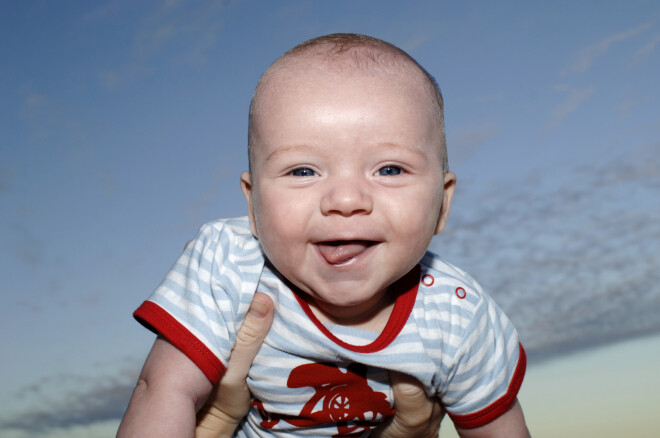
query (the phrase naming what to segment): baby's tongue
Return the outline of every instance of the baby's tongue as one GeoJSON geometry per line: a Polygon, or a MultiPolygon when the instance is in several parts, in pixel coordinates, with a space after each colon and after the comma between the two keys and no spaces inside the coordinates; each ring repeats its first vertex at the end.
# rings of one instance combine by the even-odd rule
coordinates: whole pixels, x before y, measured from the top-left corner
{"type": "Polygon", "coordinates": [[[366,241],[343,241],[341,242],[337,242],[319,243],[318,245],[321,253],[328,263],[333,264],[338,264],[346,261],[360,254],[366,250],[370,243],[366,241]]]}

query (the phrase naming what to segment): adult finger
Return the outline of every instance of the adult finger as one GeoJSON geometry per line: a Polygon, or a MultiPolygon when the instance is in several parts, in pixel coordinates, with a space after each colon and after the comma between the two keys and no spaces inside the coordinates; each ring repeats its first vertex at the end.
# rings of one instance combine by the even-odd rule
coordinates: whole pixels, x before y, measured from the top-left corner
{"type": "Polygon", "coordinates": [[[259,350],[269,330],[273,320],[274,310],[274,306],[272,301],[268,295],[259,292],[254,295],[253,300],[245,318],[236,336],[235,344],[232,350],[223,379],[226,383],[241,383],[245,381],[251,365],[259,350]]]}
{"type": "Polygon", "coordinates": [[[246,378],[251,365],[263,342],[272,323],[274,312],[274,306],[272,300],[266,295],[258,292],[254,297],[249,310],[236,336],[235,344],[227,364],[226,370],[220,381],[199,413],[196,434],[196,438],[215,438],[232,437],[235,430],[242,419],[249,411],[251,396],[246,383],[246,378]]]}
{"type": "Polygon", "coordinates": [[[395,408],[395,415],[384,425],[375,431],[372,435],[377,438],[405,438],[414,436],[420,438],[437,438],[444,412],[438,400],[428,397],[422,385],[415,379],[408,375],[392,372],[391,379],[393,389],[395,408]]]}

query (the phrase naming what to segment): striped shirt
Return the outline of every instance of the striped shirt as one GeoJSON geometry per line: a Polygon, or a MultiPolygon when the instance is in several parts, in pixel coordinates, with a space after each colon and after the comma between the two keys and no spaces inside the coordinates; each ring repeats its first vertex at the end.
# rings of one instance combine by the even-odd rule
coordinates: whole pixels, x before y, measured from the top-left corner
{"type": "Polygon", "coordinates": [[[223,373],[238,331],[256,291],[264,292],[274,300],[276,312],[273,324],[249,372],[248,384],[255,398],[247,419],[235,435],[239,437],[279,436],[366,436],[371,428],[392,414],[393,400],[389,377],[390,369],[412,375],[422,383],[429,395],[437,396],[456,425],[468,428],[485,425],[507,411],[514,403],[525,372],[525,354],[514,327],[504,313],[469,275],[428,252],[416,268],[392,285],[398,296],[388,323],[380,334],[339,325],[325,325],[316,318],[305,301],[279,278],[276,271],[265,259],[258,241],[251,235],[247,217],[213,221],[203,226],[195,240],[189,245],[153,295],[138,308],[134,315],[142,324],[164,336],[198,365],[211,382],[216,383],[223,373]]]}

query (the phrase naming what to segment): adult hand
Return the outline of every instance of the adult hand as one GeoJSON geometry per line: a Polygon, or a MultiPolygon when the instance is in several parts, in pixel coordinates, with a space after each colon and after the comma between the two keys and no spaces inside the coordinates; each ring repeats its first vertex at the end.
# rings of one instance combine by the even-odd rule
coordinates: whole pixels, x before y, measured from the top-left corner
{"type": "Polygon", "coordinates": [[[445,413],[439,401],[428,397],[420,383],[412,377],[401,373],[392,372],[391,378],[395,405],[395,415],[386,423],[375,430],[370,436],[377,438],[407,438],[411,437],[422,438],[437,438],[439,433],[440,425],[445,413]]]}
{"type": "Polygon", "coordinates": [[[236,336],[236,340],[224,374],[198,415],[196,438],[231,438],[241,421],[247,414],[250,407],[251,395],[246,383],[246,378],[251,365],[265,338],[273,320],[274,310],[273,302],[266,294],[256,293],[246,316],[236,336]]]}

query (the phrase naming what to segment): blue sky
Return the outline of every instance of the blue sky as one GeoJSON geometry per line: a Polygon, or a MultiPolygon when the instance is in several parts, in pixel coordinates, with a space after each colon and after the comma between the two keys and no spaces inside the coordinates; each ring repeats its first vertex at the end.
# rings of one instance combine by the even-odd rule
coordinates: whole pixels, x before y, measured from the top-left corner
{"type": "Polygon", "coordinates": [[[132,321],[131,312],[149,295],[201,224],[213,218],[246,214],[237,178],[248,165],[245,151],[248,102],[261,72],[281,53],[305,39],[332,32],[359,32],[379,37],[403,47],[437,78],[445,98],[450,167],[458,175],[458,187],[447,231],[433,241],[432,249],[468,270],[486,287],[516,323],[533,362],[606,343],[660,332],[660,244],[660,118],[657,73],[660,69],[660,6],[654,1],[535,2],[357,1],[109,1],[0,1],[0,274],[3,282],[0,306],[1,351],[0,435],[7,436],[92,436],[89,428],[115,427],[154,336],[132,321]]]}

